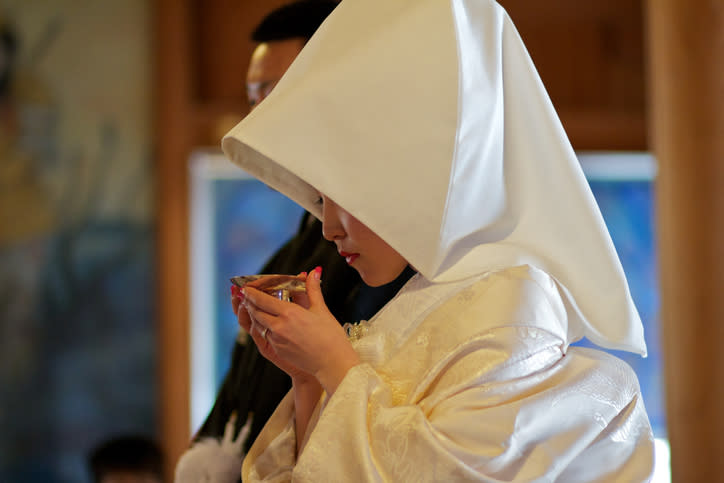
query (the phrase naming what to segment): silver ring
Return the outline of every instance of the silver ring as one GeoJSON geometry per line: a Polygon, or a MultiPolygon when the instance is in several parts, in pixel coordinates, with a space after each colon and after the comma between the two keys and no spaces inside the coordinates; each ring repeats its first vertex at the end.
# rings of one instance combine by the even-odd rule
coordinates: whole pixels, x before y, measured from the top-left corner
{"type": "Polygon", "coordinates": [[[265,327],[261,333],[262,338],[265,340],[267,340],[267,337],[268,327],[265,327]]]}

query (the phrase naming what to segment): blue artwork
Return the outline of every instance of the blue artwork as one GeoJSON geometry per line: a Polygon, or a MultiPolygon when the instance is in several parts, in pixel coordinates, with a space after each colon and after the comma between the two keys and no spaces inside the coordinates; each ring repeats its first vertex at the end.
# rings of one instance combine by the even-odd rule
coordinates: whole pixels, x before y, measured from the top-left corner
{"type": "Polygon", "coordinates": [[[215,379],[218,387],[228,369],[234,340],[238,331],[238,323],[230,307],[229,297],[230,277],[258,273],[265,263],[297,230],[303,211],[297,204],[257,180],[250,179],[220,179],[213,181],[214,212],[214,267],[215,301],[214,308],[216,347],[215,379]]]}
{"type": "Polygon", "coordinates": [[[0,1],[0,201],[0,429],[0,482],[89,482],[88,453],[98,444],[125,432],[155,438],[158,425],[154,227],[149,97],[151,89],[148,60],[150,7],[130,2],[94,2],[83,4],[61,0],[52,2],[0,1]],[[122,28],[101,28],[122,18],[122,28]],[[76,67],[82,51],[83,70],[76,67]],[[88,49],[89,38],[97,48],[88,49]]]}

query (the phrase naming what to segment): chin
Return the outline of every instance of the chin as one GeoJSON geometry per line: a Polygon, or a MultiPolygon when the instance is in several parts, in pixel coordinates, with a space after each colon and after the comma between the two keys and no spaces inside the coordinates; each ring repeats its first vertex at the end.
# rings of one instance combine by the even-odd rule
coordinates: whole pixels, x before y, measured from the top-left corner
{"type": "Polygon", "coordinates": [[[362,272],[358,270],[358,271],[363,282],[367,285],[371,287],[379,287],[385,285],[394,281],[400,274],[373,274],[362,272]]]}
{"type": "Polygon", "coordinates": [[[373,275],[366,272],[360,270],[354,267],[357,271],[360,277],[365,284],[371,287],[377,287],[382,285],[385,283],[380,283],[378,278],[373,275]]]}

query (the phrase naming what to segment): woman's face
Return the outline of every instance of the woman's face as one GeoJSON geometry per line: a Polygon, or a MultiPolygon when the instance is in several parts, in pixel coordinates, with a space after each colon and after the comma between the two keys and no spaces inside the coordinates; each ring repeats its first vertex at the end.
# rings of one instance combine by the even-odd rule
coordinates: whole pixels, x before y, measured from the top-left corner
{"type": "Polygon", "coordinates": [[[403,257],[365,225],[324,195],[320,195],[322,206],[323,235],[326,239],[335,243],[341,256],[345,257],[347,263],[358,271],[362,279],[367,285],[375,287],[392,282],[402,273],[408,263],[403,257]]]}

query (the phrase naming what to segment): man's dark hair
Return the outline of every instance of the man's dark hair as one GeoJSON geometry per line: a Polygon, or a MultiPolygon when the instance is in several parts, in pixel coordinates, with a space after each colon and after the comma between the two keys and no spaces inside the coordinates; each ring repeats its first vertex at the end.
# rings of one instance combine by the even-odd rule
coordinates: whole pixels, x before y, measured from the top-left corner
{"type": "Polygon", "coordinates": [[[163,457],[161,449],[154,439],[143,436],[129,435],[115,437],[105,441],[91,451],[89,458],[89,464],[94,482],[99,482],[108,472],[122,471],[145,472],[158,476],[162,481],[163,477],[163,457]]]}
{"type": "Polygon", "coordinates": [[[302,38],[306,41],[310,39],[314,33],[326,18],[334,9],[338,5],[338,1],[308,0],[303,0],[288,4],[274,10],[265,17],[252,33],[251,37],[254,42],[268,42],[284,40],[295,38],[302,38]]]}

